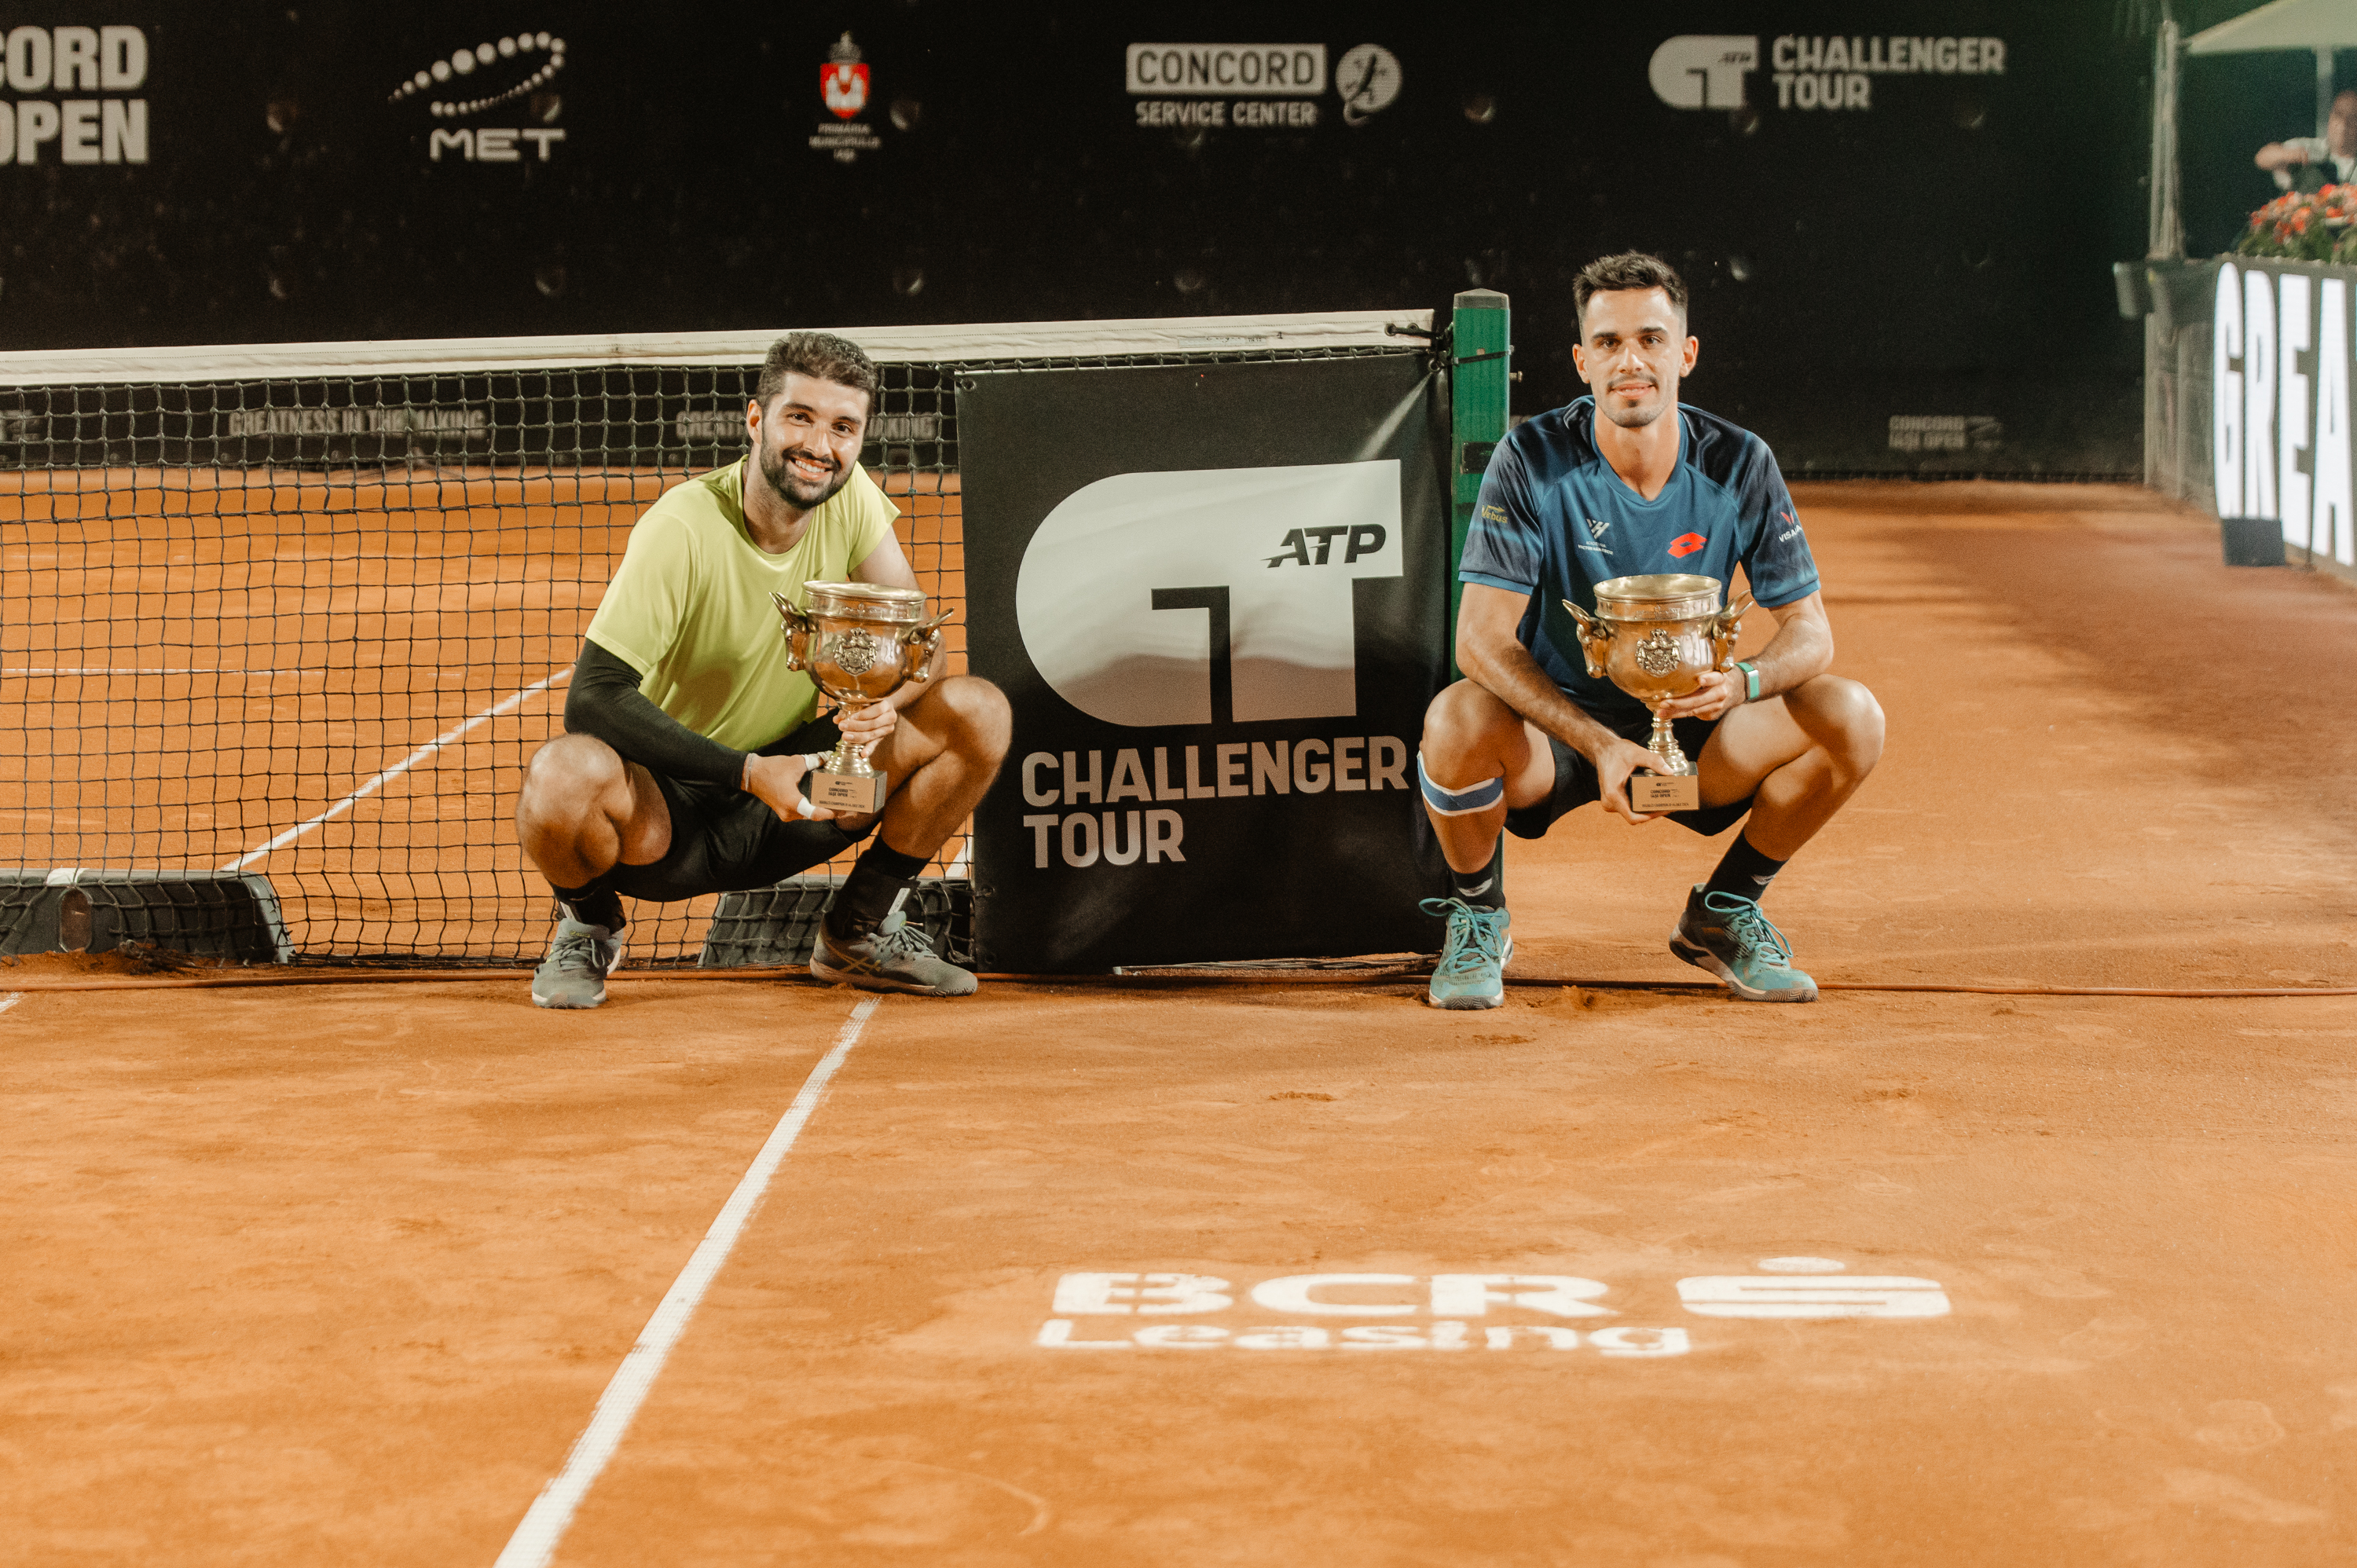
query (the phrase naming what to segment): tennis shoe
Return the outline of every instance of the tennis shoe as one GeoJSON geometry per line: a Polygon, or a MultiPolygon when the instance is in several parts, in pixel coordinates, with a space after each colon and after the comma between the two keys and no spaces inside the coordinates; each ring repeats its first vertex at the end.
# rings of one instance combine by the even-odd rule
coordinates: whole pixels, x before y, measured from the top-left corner
{"type": "Polygon", "coordinates": [[[1682,960],[1716,974],[1738,997],[1757,1002],[1806,1003],[1817,999],[1817,983],[1793,966],[1787,940],[1753,900],[1725,893],[1706,893],[1699,884],[1693,888],[1686,908],[1670,943],[1671,950],[1682,960]]]}
{"type": "Polygon", "coordinates": [[[881,924],[859,937],[837,937],[822,919],[810,961],[813,975],[865,990],[949,997],[968,995],[979,989],[975,975],[939,957],[921,929],[909,924],[897,908],[881,924]]]}
{"type": "Polygon", "coordinates": [[[1507,909],[1478,906],[1452,897],[1423,899],[1419,907],[1426,915],[1448,919],[1443,950],[1428,985],[1427,1004],[1449,1010],[1489,1009],[1503,1004],[1502,968],[1513,953],[1507,909]]]}
{"type": "Polygon", "coordinates": [[[606,998],[605,978],[619,965],[624,947],[619,937],[605,927],[590,925],[562,916],[545,960],[535,972],[532,991],[533,1004],[542,1008],[581,1009],[597,1007],[606,998]]]}

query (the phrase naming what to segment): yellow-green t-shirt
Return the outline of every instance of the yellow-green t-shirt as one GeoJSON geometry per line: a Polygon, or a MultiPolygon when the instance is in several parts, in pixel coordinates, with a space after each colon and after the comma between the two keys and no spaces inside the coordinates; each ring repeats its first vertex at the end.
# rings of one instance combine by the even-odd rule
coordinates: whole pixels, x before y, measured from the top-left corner
{"type": "Polygon", "coordinates": [[[789,671],[780,617],[769,596],[774,590],[804,608],[810,581],[844,581],[890,533],[898,510],[857,465],[848,483],[813,512],[795,546],[780,555],[761,551],[746,530],[742,489],[748,459],[684,482],[665,492],[639,520],[587,636],[640,672],[640,692],[687,728],[737,750],[755,751],[793,731],[815,714],[818,693],[808,673],[789,671]]]}

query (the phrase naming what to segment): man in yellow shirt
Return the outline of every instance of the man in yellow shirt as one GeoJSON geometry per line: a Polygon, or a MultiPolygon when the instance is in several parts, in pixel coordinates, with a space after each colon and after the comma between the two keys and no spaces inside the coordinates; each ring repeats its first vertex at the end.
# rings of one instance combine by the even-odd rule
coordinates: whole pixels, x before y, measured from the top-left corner
{"type": "Polygon", "coordinates": [[[640,520],[585,640],[565,704],[565,731],[534,754],[518,804],[521,843],[554,889],[564,914],[532,992],[541,1007],[596,1007],[621,952],[622,895],[662,902],[766,886],[832,858],[877,828],[877,815],[839,816],[811,802],[802,784],[812,757],[842,736],[866,745],[892,788],[875,842],[860,857],[823,921],[812,972],[866,989],[959,996],[977,988],[974,975],[942,960],[899,911],[909,886],[988,789],[1010,740],[1005,697],[979,677],[934,677],[835,721],[815,716],[820,693],[807,674],[789,670],[771,590],[804,605],[808,582],[850,580],[913,589],[918,584],[891,529],[896,510],[857,463],[877,381],[873,362],[845,338],[804,331],[771,345],[747,413],[753,449],[743,461],[673,487],[640,520]]]}

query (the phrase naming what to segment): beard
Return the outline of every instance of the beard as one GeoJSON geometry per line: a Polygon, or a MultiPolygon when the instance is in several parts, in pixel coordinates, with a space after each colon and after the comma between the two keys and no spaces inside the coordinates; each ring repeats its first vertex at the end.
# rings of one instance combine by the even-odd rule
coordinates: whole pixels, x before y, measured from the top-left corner
{"type": "Polygon", "coordinates": [[[1665,394],[1657,382],[1653,394],[1655,400],[1649,405],[1628,407],[1620,403],[1612,388],[1597,396],[1597,406],[1609,421],[1623,428],[1637,429],[1646,427],[1656,421],[1674,405],[1674,398],[1665,394]]]}
{"type": "MultiPolygon", "coordinates": [[[[763,478],[774,493],[790,506],[805,512],[815,509],[835,495],[848,481],[850,475],[848,465],[839,468],[824,479],[813,481],[799,478],[788,466],[796,452],[765,445],[759,454],[759,466],[763,478]]],[[[798,455],[831,461],[817,454],[802,453],[798,455]]]]}

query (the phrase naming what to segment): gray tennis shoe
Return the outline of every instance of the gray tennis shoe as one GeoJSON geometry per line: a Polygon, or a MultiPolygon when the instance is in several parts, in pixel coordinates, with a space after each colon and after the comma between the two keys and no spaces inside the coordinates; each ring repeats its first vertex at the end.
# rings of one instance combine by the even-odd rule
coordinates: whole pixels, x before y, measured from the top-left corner
{"type": "Polygon", "coordinates": [[[971,994],[979,988],[975,975],[937,956],[925,934],[896,908],[879,926],[855,938],[837,938],[822,919],[809,965],[813,976],[866,990],[950,997],[971,994]]]}
{"type": "Polygon", "coordinates": [[[583,1009],[598,1006],[606,999],[606,977],[620,964],[624,943],[605,927],[585,924],[567,916],[560,918],[547,955],[534,973],[532,993],[533,1004],[542,1008],[583,1009]]]}

